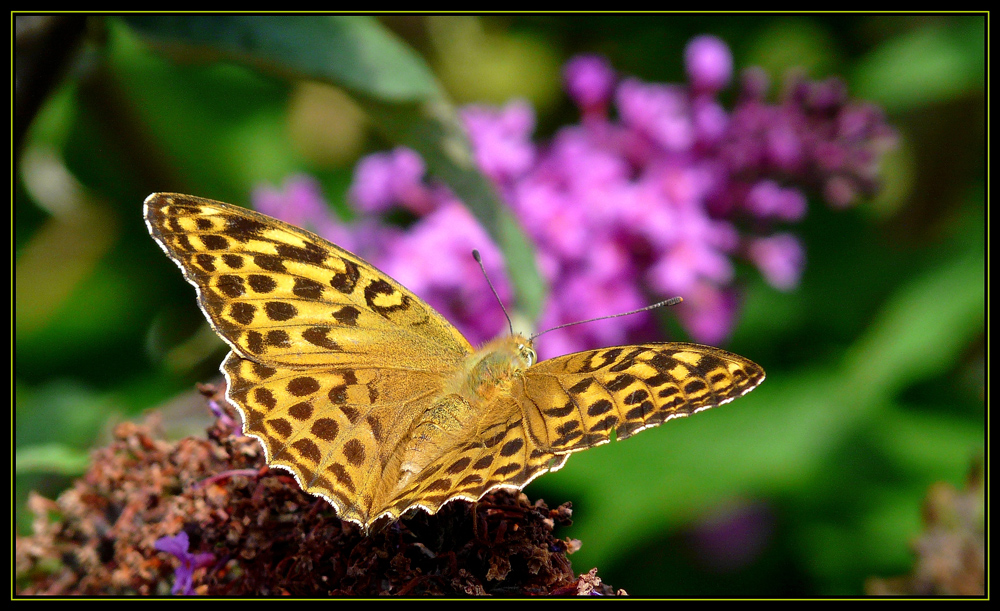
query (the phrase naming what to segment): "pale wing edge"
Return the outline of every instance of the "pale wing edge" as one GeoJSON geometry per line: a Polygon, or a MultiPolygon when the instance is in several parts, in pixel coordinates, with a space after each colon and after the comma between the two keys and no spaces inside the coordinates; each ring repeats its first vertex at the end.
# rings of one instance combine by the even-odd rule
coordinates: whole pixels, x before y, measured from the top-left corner
{"type": "Polygon", "coordinates": [[[368,527],[380,518],[388,516],[392,519],[398,519],[411,510],[418,509],[432,515],[438,512],[446,505],[458,500],[475,503],[488,494],[500,490],[508,490],[514,492],[519,492],[538,477],[547,473],[557,471],[562,468],[569,457],[569,453],[561,453],[554,456],[560,460],[555,464],[539,469],[534,473],[522,484],[513,484],[499,483],[486,489],[478,495],[458,494],[451,496],[436,506],[422,503],[418,501],[410,504],[400,511],[393,509],[387,509],[376,515],[368,521],[368,527]]]}

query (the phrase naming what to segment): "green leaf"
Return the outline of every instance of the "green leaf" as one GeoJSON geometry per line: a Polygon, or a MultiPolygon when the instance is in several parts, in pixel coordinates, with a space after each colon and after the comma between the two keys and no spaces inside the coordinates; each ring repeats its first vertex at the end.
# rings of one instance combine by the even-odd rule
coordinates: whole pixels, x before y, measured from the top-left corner
{"type": "Polygon", "coordinates": [[[956,16],[948,22],[952,27],[947,28],[937,24],[907,32],[884,44],[859,64],[852,79],[858,96],[883,106],[890,113],[947,101],[983,88],[984,16],[956,16]]]}
{"type": "Polygon", "coordinates": [[[80,475],[84,473],[89,465],[89,453],[65,445],[52,443],[52,444],[35,445],[18,449],[15,455],[15,474],[20,475],[34,472],[45,473],[56,473],[69,476],[80,475]]]}
{"type": "Polygon", "coordinates": [[[124,17],[125,21],[150,42],[169,51],[200,54],[205,60],[226,60],[242,62],[289,79],[313,79],[344,88],[370,116],[375,127],[391,140],[420,152],[430,172],[448,184],[504,251],[519,307],[531,319],[538,317],[544,296],[544,287],[534,263],[533,249],[488,179],[476,169],[470,146],[455,111],[423,59],[371,18],[359,16],[258,17],[254,16],[160,16],[139,15],[124,17]]]}
{"type": "Polygon", "coordinates": [[[256,65],[263,70],[279,73],[290,79],[307,78],[326,81],[361,94],[388,101],[413,102],[441,96],[440,91],[432,73],[421,58],[369,17],[300,16],[278,17],[244,16],[162,16],[134,15],[123,19],[150,42],[190,58],[192,51],[201,52],[206,60],[232,59],[256,65]]]}

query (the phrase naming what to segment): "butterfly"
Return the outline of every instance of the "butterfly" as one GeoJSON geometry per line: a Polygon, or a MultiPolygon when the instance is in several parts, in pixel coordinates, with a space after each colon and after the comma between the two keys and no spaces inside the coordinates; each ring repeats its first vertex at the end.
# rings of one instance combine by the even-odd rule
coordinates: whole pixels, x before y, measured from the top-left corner
{"type": "Polygon", "coordinates": [[[616,439],[623,439],[652,426],[732,401],[756,387],[766,377],[762,368],[747,358],[713,347],[687,343],[653,343],[588,350],[537,362],[530,338],[517,334],[499,337],[476,349],[438,311],[366,261],[310,232],[245,208],[188,195],[157,193],[146,198],[143,215],[151,235],[197,291],[199,305],[215,331],[232,349],[220,367],[228,383],[227,400],[241,413],[244,434],[260,441],[269,466],[290,471],[304,491],[325,498],[342,518],[368,529],[380,518],[397,519],[414,507],[433,513],[452,500],[477,501],[488,492],[502,488],[519,490],[543,473],[561,468],[571,454],[616,439]]]}

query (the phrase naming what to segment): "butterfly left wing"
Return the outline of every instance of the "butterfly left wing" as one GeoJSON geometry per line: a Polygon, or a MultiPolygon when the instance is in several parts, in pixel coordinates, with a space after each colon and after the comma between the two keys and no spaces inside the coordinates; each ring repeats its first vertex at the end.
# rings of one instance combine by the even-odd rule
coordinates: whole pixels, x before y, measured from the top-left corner
{"type": "Polygon", "coordinates": [[[411,425],[442,392],[447,376],[458,370],[472,349],[463,336],[429,305],[362,259],[305,230],[240,207],[187,195],[158,193],[145,200],[145,219],[152,236],[183,272],[186,279],[197,288],[199,304],[215,331],[233,348],[222,367],[228,383],[227,399],[242,413],[245,433],[256,437],[264,447],[269,465],[291,471],[305,491],[326,497],[344,518],[367,526],[392,493],[398,471],[397,447],[409,433],[411,425]]]}
{"type": "Polygon", "coordinates": [[[368,527],[391,497],[399,469],[398,446],[408,438],[409,424],[424,413],[432,398],[440,393],[440,377],[420,372],[411,372],[404,384],[376,368],[357,366],[327,369],[318,374],[310,371],[268,366],[242,358],[232,351],[222,365],[229,386],[226,397],[242,412],[245,433],[257,438],[265,448],[268,465],[291,471],[304,491],[327,499],[337,510],[338,516],[368,527]]]}
{"type": "Polygon", "coordinates": [[[242,357],[265,365],[298,367],[350,365],[359,361],[387,367],[428,371],[451,371],[473,350],[466,339],[431,306],[359,257],[310,232],[242,207],[188,195],[157,193],[146,198],[144,216],[151,235],[197,289],[199,305],[215,331],[242,357]]]}
{"type": "Polygon", "coordinates": [[[760,366],[746,358],[717,348],[689,343],[657,343],[641,345],[613,347],[576,353],[539,362],[525,372],[519,394],[529,438],[539,451],[561,454],[582,450],[609,441],[612,429],[619,440],[672,418],[684,416],[729,402],[749,392],[763,381],[765,374],[760,366]]]}

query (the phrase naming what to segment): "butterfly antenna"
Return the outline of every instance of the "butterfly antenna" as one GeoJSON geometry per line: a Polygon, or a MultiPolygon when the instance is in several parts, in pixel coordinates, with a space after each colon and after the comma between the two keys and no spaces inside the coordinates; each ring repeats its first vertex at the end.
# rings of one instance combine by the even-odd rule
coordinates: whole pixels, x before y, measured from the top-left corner
{"type": "Polygon", "coordinates": [[[682,298],[678,296],[638,309],[626,312],[615,314],[579,321],[567,323],[553,327],[534,335],[529,339],[532,341],[542,335],[551,331],[575,325],[581,324],[639,313],[661,307],[675,305],[682,302],[682,298]]]}
{"type": "Polygon", "coordinates": [[[514,335],[511,319],[506,310],[484,267],[479,250],[473,250],[472,255],[473,257],[479,265],[485,278],[504,314],[508,322],[509,328],[511,335],[514,335]]]}

